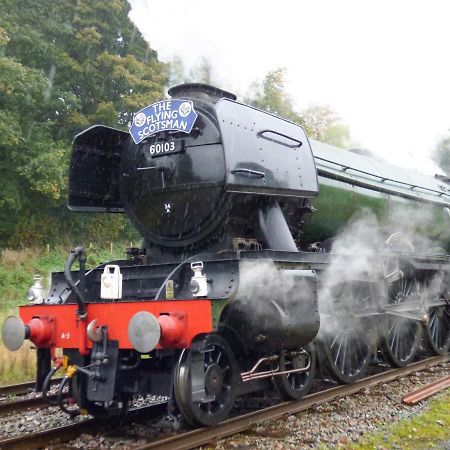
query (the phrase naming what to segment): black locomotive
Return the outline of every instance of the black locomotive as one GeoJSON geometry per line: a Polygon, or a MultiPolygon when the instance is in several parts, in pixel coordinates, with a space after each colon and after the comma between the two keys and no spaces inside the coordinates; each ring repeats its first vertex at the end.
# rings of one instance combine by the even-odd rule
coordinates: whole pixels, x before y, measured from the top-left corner
{"type": "Polygon", "coordinates": [[[73,415],[86,411],[96,416],[123,413],[134,395],[150,393],[168,395],[170,408],[193,425],[211,425],[227,417],[237,395],[275,387],[287,398],[301,398],[312,386],[318,358],[323,369],[344,383],[363,377],[374,354],[381,355],[394,365],[403,366],[413,360],[424,345],[435,354],[446,353],[450,346],[448,290],[449,260],[446,253],[450,198],[447,181],[394,167],[360,151],[346,151],[309,140],[300,126],[236,101],[235,95],[207,85],[185,84],[168,90],[172,99],[154,103],[136,114],[129,133],[102,126],[91,127],[74,138],[69,181],[69,206],[71,210],[127,214],[144,238],[142,247],[127,249],[127,259],[109,262],[87,272],[85,250],[80,246],[70,253],[63,273],[53,273],[49,295],[20,308],[20,317],[7,317],[2,330],[3,342],[13,351],[28,337],[38,348],[38,384],[46,392],[51,376],[61,365],[66,371],[58,395],[62,408],[73,415]],[[366,227],[365,247],[371,248],[368,268],[351,268],[364,246],[354,237],[354,250],[339,254],[338,237],[359,210],[367,206],[384,226],[366,227]],[[395,211],[412,209],[415,215],[419,207],[431,211],[424,232],[428,240],[412,238],[396,222],[383,220],[395,211]],[[70,409],[61,395],[67,383],[79,407],[70,409]],[[64,357],[55,358],[54,348],[62,348],[64,357]],[[71,271],[78,259],[79,271],[71,271]],[[49,367],[50,356],[54,358],[54,368],[49,367]]]}

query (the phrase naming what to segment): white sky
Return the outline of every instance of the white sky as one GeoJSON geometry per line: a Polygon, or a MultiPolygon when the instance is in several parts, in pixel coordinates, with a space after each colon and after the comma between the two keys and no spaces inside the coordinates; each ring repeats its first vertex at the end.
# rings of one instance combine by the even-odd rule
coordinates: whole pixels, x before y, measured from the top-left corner
{"type": "Polygon", "coordinates": [[[312,104],[328,105],[339,114],[350,128],[352,137],[362,146],[378,153],[393,163],[405,165],[431,173],[435,170],[429,159],[429,155],[440,136],[450,129],[450,2],[446,0],[415,1],[399,0],[366,1],[362,0],[275,0],[228,0],[224,2],[201,0],[182,1],[130,0],[132,5],[130,16],[161,60],[168,61],[175,55],[180,56],[188,68],[205,56],[212,64],[221,87],[241,96],[245,95],[251,82],[257,79],[262,80],[268,71],[281,67],[287,68],[287,89],[299,111],[312,104]]]}

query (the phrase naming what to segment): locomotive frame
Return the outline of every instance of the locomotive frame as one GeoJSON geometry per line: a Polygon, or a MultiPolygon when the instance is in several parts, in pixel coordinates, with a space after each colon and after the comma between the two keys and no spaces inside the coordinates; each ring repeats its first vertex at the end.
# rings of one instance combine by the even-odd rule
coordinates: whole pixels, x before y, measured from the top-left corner
{"type": "Polygon", "coordinates": [[[169,396],[169,412],[180,415],[191,425],[211,425],[227,417],[237,396],[275,386],[283,397],[297,399],[306,394],[314,381],[317,365],[340,382],[350,383],[364,376],[375,354],[398,368],[408,364],[425,348],[435,354],[444,354],[450,349],[450,258],[437,251],[416,250],[397,230],[390,230],[383,249],[372,249],[372,263],[383,270],[350,273],[329,289],[325,285],[327,272],[335,257],[330,241],[337,236],[343,209],[353,211],[358,200],[382,211],[391,203],[409,200],[431,205],[440,212],[450,205],[450,195],[441,180],[434,180],[415,173],[400,171],[396,178],[393,167],[365,156],[343,153],[336,162],[330,147],[309,140],[299,126],[236,102],[234,95],[209,86],[193,84],[174,87],[169,93],[191,102],[198,114],[193,129],[185,135],[177,131],[158,133],[134,144],[126,132],[100,126],[92,127],[74,138],[69,187],[69,207],[77,211],[127,212],[144,237],[143,247],[127,249],[127,259],[112,261],[86,272],[84,248],[78,246],[69,256],[63,273],[53,273],[49,295],[19,309],[20,318],[8,317],[2,327],[2,340],[13,351],[29,338],[38,349],[37,388],[46,394],[51,377],[60,366],[66,371],[57,395],[61,408],[73,416],[87,412],[96,416],[124,414],[133,395],[151,393],[169,396]],[[176,151],[161,155],[149,154],[148,147],[160,142],[174,143],[176,151]],[[62,393],[67,385],[78,406],[67,405],[62,393]],[[326,205],[327,194],[336,196],[336,205],[326,205]],[[326,309],[319,295],[326,290],[329,298],[326,309]],[[55,348],[63,348],[64,357],[55,358],[55,348]],[[317,197],[319,183],[326,195],[317,197]],[[71,270],[77,260],[79,271],[71,270]]]}

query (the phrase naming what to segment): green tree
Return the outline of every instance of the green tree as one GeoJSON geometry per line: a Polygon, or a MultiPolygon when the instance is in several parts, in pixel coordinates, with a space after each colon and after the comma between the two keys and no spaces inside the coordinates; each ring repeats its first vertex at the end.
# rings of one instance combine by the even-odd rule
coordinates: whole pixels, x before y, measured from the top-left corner
{"type": "Polygon", "coordinates": [[[269,72],[261,83],[257,82],[252,83],[249,94],[244,101],[258,108],[287,119],[300,124],[301,117],[294,109],[293,103],[291,97],[285,92],[285,77],[286,69],[282,68],[269,72]]]}
{"type": "Polygon", "coordinates": [[[190,71],[190,77],[191,82],[203,83],[205,84],[214,85],[221,84],[215,78],[213,66],[207,58],[203,56],[200,60],[190,71]]]}
{"type": "Polygon", "coordinates": [[[446,175],[450,176],[450,129],[438,142],[436,146],[431,155],[434,162],[444,171],[446,175]]]}
{"type": "Polygon", "coordinates": [[[327,106],[321,106],[315,105],[309,107],[301,112],[299,122],[304,128],[307,135],[311,138],[333,145],[343,147],[348,147],[350,140],[349,130],[337,113],[327,106]]]}
{"type": "MultiPolygon", "coordinates": [[[[47,153],[48,147],[57,145],[50,137],[50,124],[46,121],[37,125],[46,112],[42,104],[42,100],[48,85],[47,80],[42,71],[27,67],[11,58],[5,55],[5,48],[9,41],[6,31],[0,27],[1,42],[3,46],[0,59],[0,177],[2,184],[0,191],[0,239],[3,240],[14,232],[17,223],[27,218],[23,214],[22,208],[25,202],[33,196],[33,184],[36,180],[28,176],[27,169],[34,159],[39,157],[42,149],[47,153]]],[[[52,192],[53,199],[58,193],[52,192]]],[[[51,179],[47,178],[46,182],[52,183],[51,179]]],[[[58,185],[55,190],[60,190],[58,185]]]]}
{"type": "Polygon", "coordinates": [[[69,214],[65,205],[68,163],[70,151],[70,143],[76,133],[95,123],[126,128],[133,112],[162,97],[169,68],[157,60],[156,52],[150,48],[128,18],[130,7],[126,0],[113,0],[106,2],[91,0],[32,1],[0,0],[1,15],[0,20],[0,174],[3,186],[0,192],[0,244],[36,243],[43,238],[49,240],[72,233],[74,239],[80,239],[84,229],[96,230],[100,223],[106,225],[105,229],[118,233],[127,226],[121,217],[102,216],[89,218],[83,215],[69,214]]]}
{"type": "Polygon", "coordinates": [[[344,147],[348,146],[349,142],[349,130],[337,113],[327,106],[311,106],[303,111],[297,112],[294,107],[292,99],[287,93],[285,89],[285,78],[286,70],[283,68],[279,68],[268,73],[265,77],[262,83],[254,82],[250,88],[250,92],[245,101],[251,105],[292,121],[302,126],[309,137],[315,139],[334,145],[344,147]]]}
{"type": "Polygon", "coordinates": [[[170,87],[187,82],[188,82],[186,71],[183,61],[180,56],[176,56],[172,58],[169,64],[170,70],[169,69],[168,87],[170,87]]]}
{"type": "Polygon", "coordinates": [[[221,84],[216,75],[213,67],[210,61],[205,56],[201,57],[199,61],[191,67],[191,68],[188,72],[182,60],[179,56],[175,56],[169,64],[170,66],[169,83],[169,87],[183,83],[202,83],[212,85],[219,85],[221,84]]]}

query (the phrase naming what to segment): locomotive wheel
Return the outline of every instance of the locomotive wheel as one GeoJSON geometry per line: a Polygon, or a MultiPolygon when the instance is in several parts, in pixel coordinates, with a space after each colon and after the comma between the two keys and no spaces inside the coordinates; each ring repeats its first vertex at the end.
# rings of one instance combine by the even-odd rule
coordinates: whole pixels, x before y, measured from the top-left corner
{"type": "MultiPolygon", "coordinates": [[[[382,347],[383,353],[390,364],[396,367],[403,367],[409,364],[414,358],[418,350],[420,342],[420,324],[418,320],[411,319],[393,315],[386,315],[382,340],[382,347]]],[[[389,288],[389,303],[394,304],[407,303],[409,299],[420,296],[420,284],[416,278],[412,277],[408,277],[395,281],[389,288]]]]}
{"type": "Polygon", "coordinates": [[[372,340],[369,336],[365,336],[361,331],[353,330],[349,328],[344,328],[332,336],[328,336],[321,339],[321,346],[323,354],[323,360],[330,374],[337,380],[344,383],[351,383],[363,378],[366,373],[374,351],[372,340]]]}
{"type": "Polygon", "coordinates": [[[443,301],[447,304],[440,306],[430,307],[427,312],[428,314],[428,320],[424,325],[423,329],[424,343],[429,350],[434,354],[438,355],[442,355],[448,352],[450,348],[450,307],[448,287],[448,279],[441,276],[442,278],[435,277],[432,284],[437,283],[437,288],[433,300],[443,301]]]}
{"type": "MultiPolygon", "coordinates": [[[[314,381],[316,365],[316,353],[313,345],[312,344],[303,349],[308,353],[310,368],[305,371],[292,373],[273,377],[273,381],[275,386],[283,398],[288,399],[299,399],[306,395],[310,390],[314,381]]],[[[301,355],[294,356],[290,356],[288,352],[281,355],[279,363],[279,367],[280,371],[287,371],[298,368],[304,367],[301,355]]]]}
{"type": "Polygon", "coordinates": [[[200,402],[192,400],[193,388],[193,378],[192,355],[191,350],[184,350],[175,368],[174,377],[174,389],[175,399],[182,416],[192,426],[208,426],[213,425],[225,419],[233,407],[236,394],[237,378],[238,374],[237,363],[228,343],[220,336],[211,334],[206,336],[203,370],[206,399],[200,402]]]}
{"type": "Polygon", "coordinates": [[[351,316],[351,310],[370,306],[372,296],[370,283],[350,281],[334,288],[333,297],[335,301],[328,317],[329,321],[329,328],[320,336],[321,362],[332,376],[337,380],[344,383],[351,383],[363,377],[366,373],[374,352],[374,341],[371,331],[371,323],[367,320],[351,316]]]}
{"type": "Polygon", "coordinates": [[[442,355],[447,353],[450,348],[450,306],[441,306],[430,308],[428,313],[429,317],[428,321],[424,326],[424,343],[431,352],[437,355],[442,355]]]}

